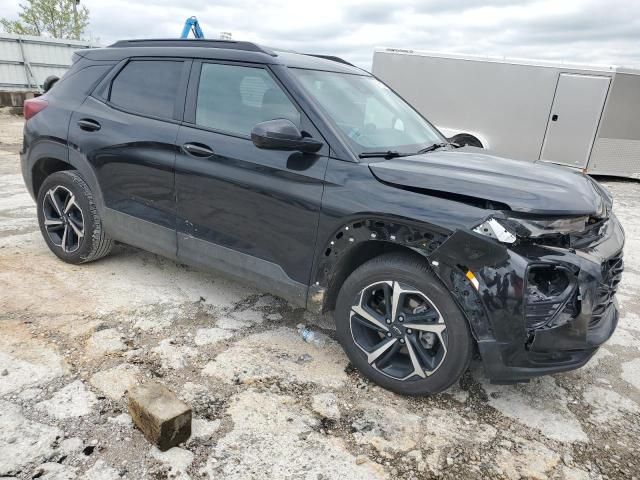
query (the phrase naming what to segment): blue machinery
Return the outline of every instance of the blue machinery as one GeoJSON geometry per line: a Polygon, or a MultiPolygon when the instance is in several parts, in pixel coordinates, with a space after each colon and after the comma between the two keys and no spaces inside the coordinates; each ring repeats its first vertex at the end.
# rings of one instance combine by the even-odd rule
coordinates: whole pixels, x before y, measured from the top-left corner
{"type": "Polygon", "coordinates": [[[202,30],[196,17],[194,16],[188,18],[185,22],[180,38],[187,39],[190,31],[193,32],[194,37],[198,39],[204,38],[204,34],[202,30]]]}

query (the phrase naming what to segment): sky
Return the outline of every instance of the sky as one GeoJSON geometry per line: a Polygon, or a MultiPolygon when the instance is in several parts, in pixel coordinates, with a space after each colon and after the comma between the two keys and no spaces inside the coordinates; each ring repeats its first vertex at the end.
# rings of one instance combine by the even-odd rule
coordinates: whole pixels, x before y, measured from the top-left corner
{"type": "MultiPolygon", "coordinates": [[[[640,0],[331,0],[315,1],[293,0],[80,0],[90,11],[89,35],[105,45],[124,38],[178,38],[186,18],[195,14],[208,38],[218,38],[221,31],[232,32],[234,40],[246,40],[307,53],[320,53],[340,56],[366,69],[370,69],[374,47],[389,47],[486,56],[536,59],[577,63],[630,66],[640,67],[640,0]]],[[[0,17],[16,18],[19,4],[25,0],[0,0],[0,17]]]]}

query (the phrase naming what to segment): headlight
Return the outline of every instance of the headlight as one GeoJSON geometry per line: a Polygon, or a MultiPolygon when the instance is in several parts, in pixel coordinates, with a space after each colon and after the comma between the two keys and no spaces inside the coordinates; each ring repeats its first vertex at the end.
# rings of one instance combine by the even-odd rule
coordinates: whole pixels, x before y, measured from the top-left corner
{"type": "Polygon", "coordinates": [[[509,218],[506,222],[516,222],[522,227],[527,229],[530,237],[537,237],[550,234],[567,234],[583,232],[586,228],[589,217],[588,216],[577,217],[553,219],[521,219],[509,218]]]}
{"type": "Polygon", "coordinates": [[[597,218],[603,218],[608,217],[611,212],[613,208],[613,197],[608,189],[591,178],[590,178],[592,186],[600,198],[600,201],[595,216],[597,218]]]}
{"type": "Polygon", "coordinates": [[[506,218],[490,218],[473,229],[474,232],[496,239],[502,243],[513,244],[518,237],[528,238],[533,236],[533,238],[547,235],[561,235],[579,233],[585,231],[590,218],[586,216],[576,217],[548,219],[516,218],[512,217],[506,218]]]}

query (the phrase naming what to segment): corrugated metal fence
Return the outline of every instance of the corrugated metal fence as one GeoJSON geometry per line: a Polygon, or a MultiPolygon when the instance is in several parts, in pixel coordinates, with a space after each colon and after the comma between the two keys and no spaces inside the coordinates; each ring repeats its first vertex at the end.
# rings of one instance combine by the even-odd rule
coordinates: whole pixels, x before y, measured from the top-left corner
{"type": "Polygon", "coordinates": [[[80,49],[98,46],[89,42],[0,33],[0,91],[9,92],[39,92],[44,81],[50,75],[61,76],[71,64],[73,52],[80,49]]]}

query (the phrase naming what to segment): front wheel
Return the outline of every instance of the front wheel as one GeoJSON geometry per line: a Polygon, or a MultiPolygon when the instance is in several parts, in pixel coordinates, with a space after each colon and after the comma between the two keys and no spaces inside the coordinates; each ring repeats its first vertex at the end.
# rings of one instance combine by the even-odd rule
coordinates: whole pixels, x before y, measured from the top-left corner
{"type": "Polygon", "coordinates": [[[473,342],[467,322],[450,294],[429,269],[424,260],[405,254],[386,254],[369,261],[358,268],[347,278],[340,291],[335,312],[337,335],[351,362],[366,376],[383,387],[401,394],[420,395],[441,392],[456,382],[468,367],[472,354],[473,342]]]}
{"type": "Polygon", "coordinates": [[[93,198],[92,193],[83,178],[75,171],[59,171],[46,178],[38,192],[37,209],[39,225],[45,241],[52,252],[67,263],[78,264],[96,260],[108,254],[112,246],[112,240],[105,232],[93,198]]]}

